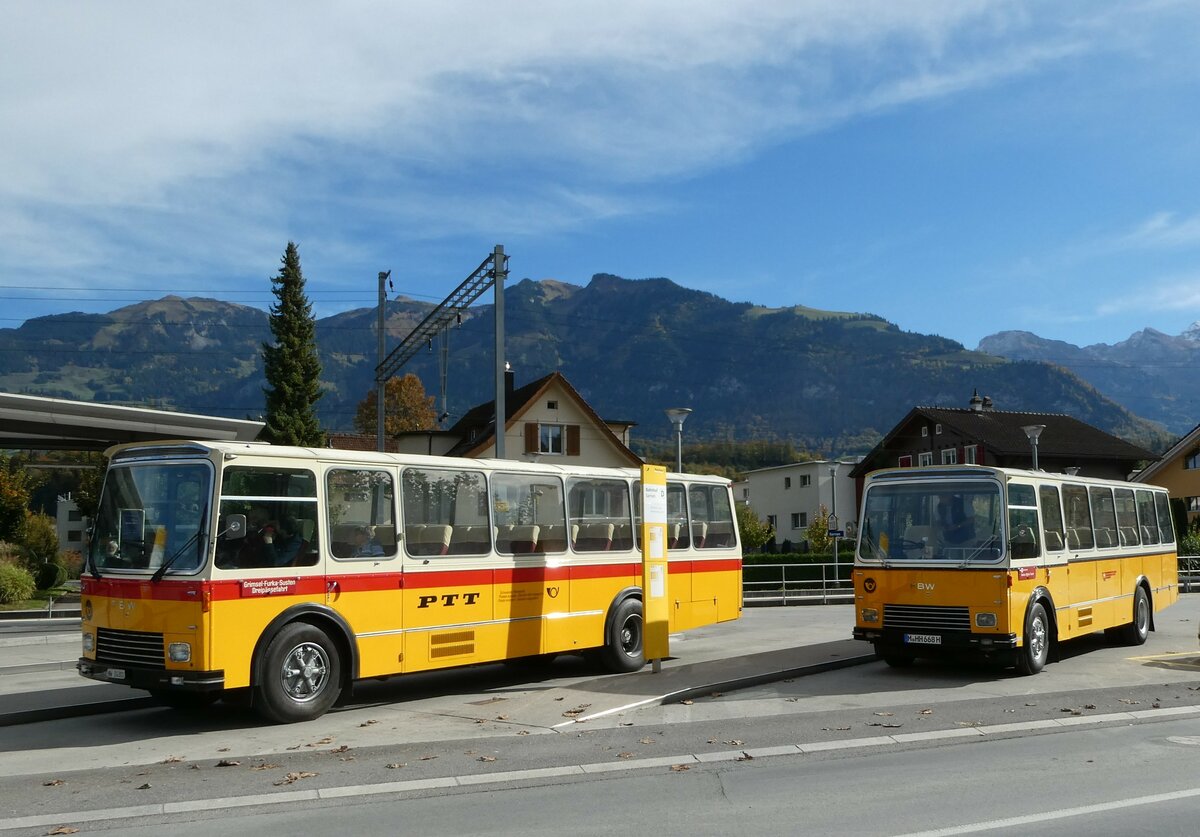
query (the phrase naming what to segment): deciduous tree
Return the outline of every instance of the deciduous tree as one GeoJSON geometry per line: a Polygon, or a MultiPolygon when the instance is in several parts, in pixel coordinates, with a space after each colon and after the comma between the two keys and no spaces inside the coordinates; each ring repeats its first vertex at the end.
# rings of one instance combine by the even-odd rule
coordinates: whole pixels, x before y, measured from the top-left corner
{"type": "Polygon", "coordinates": [[[321,446],[325,438],[313,406],[323,394],[319,385],[321,370],[315,339],[315,324],[310,303],[305,293],[305,283],[296,244],[288,242],[279,274],[272,278],[272,290],[278,300],[269,311],[269,323],[275,344],[263,344],[266,404],[264,438],[274,444],[309,446],[321,446]]]}
{"type": "MultiPolygon", "coordinates": [[[[433,429],[436,423],[436,415],[433,405],[434,397],[427,394],[420,379],[415,374],[407,373],[402,378],[389,378],[384,385],[384,435],[391,438],[404,432],[433,429]]],[[[372,390],[358,403],[354,423],[355,428],[361,433],[374,435],[377,431],[378,408],[376,391],[372,390]]]]}
{"type": "Polygon", "coordinates": [[[741,540],[743,548],[748,551],[756,550],[772,539],[775,532],[768,522],[759,518],[748,505],[740,503],[735,506],[741,540]]]}

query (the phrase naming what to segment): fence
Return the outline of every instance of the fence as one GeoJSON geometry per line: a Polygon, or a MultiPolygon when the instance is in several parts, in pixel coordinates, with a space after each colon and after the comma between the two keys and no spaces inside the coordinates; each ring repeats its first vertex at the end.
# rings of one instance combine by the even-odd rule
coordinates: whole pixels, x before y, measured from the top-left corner
{"type": "MultiPolygon", "coordinates": [[[[743,604],[747,606],[846,603],[853,601],[852,560],[847,557],[836,563],[792,563],[748,564],[743,567],[743,604]]],[[[1200,591],[1200,556],[1180,556],[1178,575],[1180,591],[1186,593],[1200,591]]]]}

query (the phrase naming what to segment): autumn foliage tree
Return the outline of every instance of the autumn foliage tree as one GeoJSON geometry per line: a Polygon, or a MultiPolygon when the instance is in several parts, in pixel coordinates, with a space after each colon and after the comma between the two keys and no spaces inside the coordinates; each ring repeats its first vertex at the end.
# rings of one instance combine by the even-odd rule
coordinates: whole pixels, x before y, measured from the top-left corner
{"type": "MultiPolygon", "coordinates": [[[[384,388],[384,437],[393,438],[404,432],[434,429],[436,422],[436,415],[433,405],[434,397],[426,394],[423,384],[415,374],[407,373],[402,378],[388,378],[384,388]]],[[[371,435],[377,433],[377,393],[373,388],[357,406],[354,425],[358,432],[371,435]]]]}

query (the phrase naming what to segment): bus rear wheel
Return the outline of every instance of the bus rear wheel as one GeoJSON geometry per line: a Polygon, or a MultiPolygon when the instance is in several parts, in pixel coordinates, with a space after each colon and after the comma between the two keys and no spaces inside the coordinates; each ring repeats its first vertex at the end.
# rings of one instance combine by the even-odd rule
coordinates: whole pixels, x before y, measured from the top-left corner
{"type": "Polygon", "coordinates": [[[1143,645],[1147,641],[1150,623],[1150,601],[1145,589],[1140,585],[1135,589],[1133,608],[1133,618],[1132,622],[1124,626],[1120,635],[1121,639],[1126,645],[1135,646],[1143,645]]]}
{"type": "Polygon", "coordinates": [[[1040,602],[1031,605],[1026,619],[1023,646],[1017,649],[1016,667],[1022,675],[1032,675],[1042,670],[1048,660],[1050,641],[1050,623],[1044,607],[1040,602]]]}
{"type": "Polygon", "coordinates": [[[260,681],[257,686],[255,708],[266,719],[276,723],[292,723],[314,719],[324,714],[338,698],[341,690],[341,664],[337,646],[323,630],[305,623],[293,623],[282,628],[266,647],[260,671],[260,681]]]}
{"type": "Polygon", "coordinates": [[[613,615],[606,643],[601,652],[601,660],[606,668],[617,673],[626,673],[640,670],[645,664],[643,641],[643,612],[641,600],[630,598],[620,602],[613,615]]]}

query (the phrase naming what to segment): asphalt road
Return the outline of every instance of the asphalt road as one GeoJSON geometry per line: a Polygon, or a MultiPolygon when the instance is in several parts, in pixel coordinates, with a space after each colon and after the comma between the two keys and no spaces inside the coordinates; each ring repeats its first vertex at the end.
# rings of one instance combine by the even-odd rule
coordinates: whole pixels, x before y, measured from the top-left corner
{"type": "MultiPolygon", "coordinates": [[[[192,717],[156,708],[0,729],[0,834],[44,834],[58,826],[136,834],[169,825],[176,834],[212,833],[212,817],[238,816],[237,827],[269,834],[322,829],[403,832],[398,823],[419,823],[422,833],[597,833],[625,826],[699,835],[753,827],[768,832],[899,834],[953,826],[1036,834],[1048,812],[1064,812],[1055,832],[1130,833],[1132,822],[1147,833],[1194,833],[1192,790],[1199,784],[1200,654],[1195,641],[1200,595],[1158,614],[1158,631],[1140,649],[1109,645],[1099,636],[1067,645],[1064,657],[1033,678],[971,664],[939,663],[895,671],[878,662],[695,699],[686,703],[634,709],[576,724],[532,725],[510,717],[510,695],[530,693],[530,683],[496,671],[491,689],[478,690],[479,671],[421,684],[409,701],[395,691],[415,683],[378,684],[380,698],[297,727],[265,727],[251,714],[231,708],[192,717]],[[1006,817],[1035,817],[1007,826],[1006,817]]],[[[579,676],[577,662],[563,661],[531,680],[550,689],[579,676]]]]}

